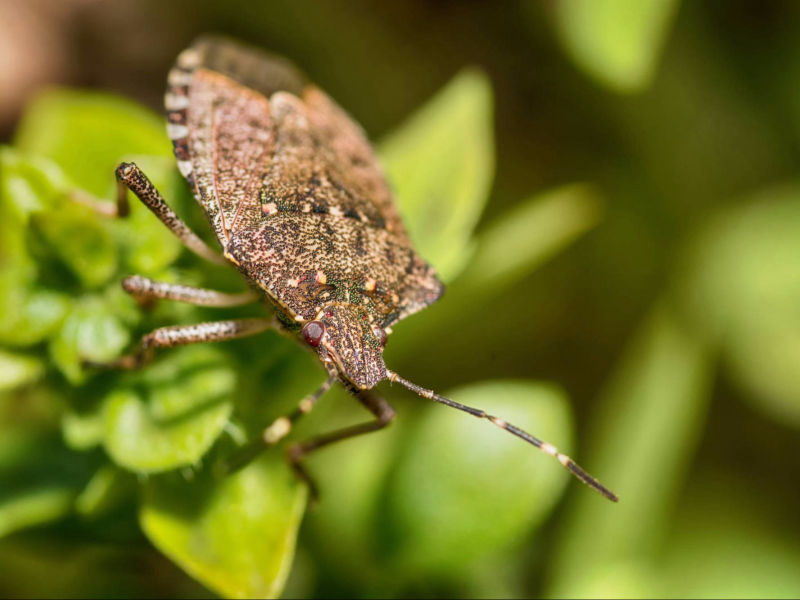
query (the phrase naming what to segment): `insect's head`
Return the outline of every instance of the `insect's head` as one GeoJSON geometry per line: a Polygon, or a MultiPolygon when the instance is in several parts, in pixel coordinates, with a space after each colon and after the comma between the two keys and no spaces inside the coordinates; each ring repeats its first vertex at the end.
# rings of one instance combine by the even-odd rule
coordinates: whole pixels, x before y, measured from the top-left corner
{"type": "Polygon", "coordinates": [[[371,324],[368,313],[364,308],[347,304],[335,304],[325,307],[317,319],[305,324],[301,333],[305,342],[317,349],[323,360],[329,359],[333,361],[338,371],[358,389],[369,389],[387,377],[385,364],[382,355],[387,337],[386,331],[371,324]]]}

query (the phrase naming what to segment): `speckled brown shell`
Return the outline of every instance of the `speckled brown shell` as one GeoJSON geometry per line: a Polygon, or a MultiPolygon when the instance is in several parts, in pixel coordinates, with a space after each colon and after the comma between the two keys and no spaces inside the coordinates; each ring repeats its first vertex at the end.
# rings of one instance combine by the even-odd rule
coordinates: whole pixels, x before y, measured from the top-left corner
{"type": "Polygon", "coordinates": [[[226,39],[204,36],[181,54],[170,73],[166,101],[168,128],[180,169],[207,214],[224,254],[248,279],[258,285],[289,321],[323,320],[337,343],[340,354],[356,353],[338,362],[346,377],[360,387],[370,387],[385,376],[385,367],[359,355],[375,346],[374,327],[385,328],[436,301],[444,290],[434,271],[412,247],[375,154],[360,127],[322,91],[306,81],[303,75],[286,60],[226,39]],[[356,373],[366,368],[372,373],[356,373]]]}

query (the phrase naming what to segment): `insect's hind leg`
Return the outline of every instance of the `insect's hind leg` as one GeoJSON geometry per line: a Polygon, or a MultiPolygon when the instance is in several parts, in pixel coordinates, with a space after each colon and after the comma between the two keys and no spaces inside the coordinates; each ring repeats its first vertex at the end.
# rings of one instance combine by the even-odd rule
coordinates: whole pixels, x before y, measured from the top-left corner
{"type": "Polygon", "coordinates": [[[302,463],[303,457],[316,450],[336,442],[382,429],[389,425],[394,418],[396,414],[391,405],[382,397],[370,391],[362,390],[355,392],[357,400],[375,416],[375,420],[330,432],[290,446],[287,451],[287,455],[290,465],[300,479],[308,485],[310,498],[315,501],[318,497],[318,488],[302,463]]]}
{"type": "Polygon", "coordinates": [[[135,369],[140,368],[151,361],[156,349],[199,343],[228,340],[253,335],[274,327],[273,319],[261,318],[250,318],[200,323],[191,325],[170,326],[159,328],[143,336],[137,348],[131,353],[108,363],[97,363],[89,361],[84,361],[85,366],[98,368],[135,369]]]}
{"type": "Polygon", "coordinates": [[[131,190],[147,208],[157,216],[192,252],[209,261],[219,264],[229,264],[222,256],[211,248],[192,231],[177,215],[169,206],[155,187],[135,163],[121,163],[115,171],[117,182],[117,215],[123,217],[129,213],[129,207],[127,199],[127,190],[131,190]]]}

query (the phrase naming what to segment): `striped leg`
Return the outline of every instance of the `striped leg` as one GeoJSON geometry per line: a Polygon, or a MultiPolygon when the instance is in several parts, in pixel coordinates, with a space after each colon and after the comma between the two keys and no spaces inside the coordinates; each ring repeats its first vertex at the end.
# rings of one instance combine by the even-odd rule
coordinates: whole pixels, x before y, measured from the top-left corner
{"type": "Polygon", "coordinates": [[[309,486],[309,494],[312,501],[318,499],[318,489],[302,463],[302,458],[308,454],[323,447],[342,440],[379,430],[389,425],[395,416],[395,411],[383,397],[366,390],[355,392],[356,397],[376,418],[375,420],[324,434],[301,443],[295,444],[288,448],[287,456],[291,466],[299,478],[309,486]]]}
{"type": "Polygon", "coordinates": [[[159,299],[164,299],[189,303],[196,305],[214,307],[234,307],[257,301],[258,295],[251,291],[235,294],[230,294],[208,289],[199,288],[156,281],[139,275],[133,275],[122,280],[121,285],[125,291],[141,302],[159,299]]]}
{"type": "Polygon", "coordinates": [[[219,264],[229,264],[222,256],[207,245],[181,220],[167,204],[159,192],[135,163],[121,163],[116,170],[116,176],[118,184],[117,211],[117,216],[127,216],[129,209],[127,198],[127,189],[131,190],[186,246],[197,255],[211,262],[219,264]]]}
{"type": "Polygon", "coordinates": [[[171,326],[159,328],[143,336],[137,348],[130,354],[119,358],[109,363],[97,363],[86,361],[85,366],[100,368],[135,369],[140,368],[151,361],[156,349],[199,343],[228,340],[256,334],[275,326],[272,320],[263,318],[250,318],[200,323],[191,325],[171,326]]]}
{"type": "Polygon", "coordinates": [[[399,383],[408,389],[423,397],[465,412],[479,418],[484,419],[522,439],[549,455],[554,457],[577,478],[610,500],[617,502],[618,497],[578,465],[570,458],[558,451],[556,447],[531,435],[511,424],[495,416],[487,414],[485,411],[464,405],[444,397],[430,390],[417,385],[404,379],[395,373],[387,370],[387,374],[390,381],[399,383]]]}
{"type": "Polygon", "coordinates": [[[295,410],[288,415],[280,417],[264,430],[259,438],[242,447],[237,453],[224,463],[220,472],[221,475],[229,474],[237,471],[247,465],[263,451],[268,448],[275,445],[289,434],[295,423],[304,415],[310,412],[318,401],[330,388],[336,380],[336,373],[329,367],[329,377],[316,391],[302,399],[295,410]]]}

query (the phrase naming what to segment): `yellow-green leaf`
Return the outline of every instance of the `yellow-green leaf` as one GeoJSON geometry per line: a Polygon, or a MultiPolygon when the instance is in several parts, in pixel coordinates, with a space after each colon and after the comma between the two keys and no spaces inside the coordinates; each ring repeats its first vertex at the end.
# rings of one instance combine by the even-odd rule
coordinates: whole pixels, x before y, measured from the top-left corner
{"type": "Polygon", "coordinates": [[[570,56],[581,69],[605,85],[619,92],[635,92],[646,88],[653,78],[664,42],[679,4],[679,0],[558,0],[555,5],[557,28],[564,46],[570,56]]]}
{"type": "MultiPolygon", "coordinates": [[[[556,461],[519,439],[487,422],[442,406],[431,406],[408,441],[387,493],[386,517],[391,527],[396,564],[417,572],[433,571],[452,576],[470,568],[492,554],[516,545],[550,512],[569,478],[568,472],[556,461]]],[[[526,381],[495,381],[478,383],[451,391],[448,396],[459,402],[484,409],[556,445],[565,452],[570,451],[572,441],[571,422],[567,401],[563,393],[552,386],[526,381]]]]}
{"type": "Polygon", "coordinates": [[[218,437],[227,423],[233,407],[232,398],[236,382],[236,373],[227,364],[218,350],[208,346],[195,346],[177,350],[140,372],[131,375],[124,384],[115,388],[104,401],[105,425],[105,447],[115,462],[122,467],[138,472],[158,472],[197,463],[218,437]]]}
{"type": "Polygon", "coordinates": [[[800,426],[800,312],[800,278],[796,260],[800,253],[800,185],[790,184],[767,189],[749,198],[743,206],[721,212],[700,229],[687,255],[688,268],[683,274],[680,290],[691,319],[706,336],[722,344],[724,357],[734,380],[746,391],[745,399],[780,423],[800,426]]]}
{"type": "Polygon", "coordinates": [[[114,359],[130,341],[130,333],[118,316],[118,311],[98,296],[85,296],[72,310],[65,319],[57,335],[50,343],[50,356],[55,364],[72,383],[82,383],[87,377],[87,371],[82,365],[83,359],[98,362],[105,362],[114,359]]]}
{"type": "Polygon", "coordinates": [[[461,293],[498,293],[501,288],[512,284],[529,273],[597,223],[600,215],[601,203],[598,194],[592,187],[582,184],[574,184],[553,189],[523,201],[489,225],[478,237],[477,250],[458,283],[461,293]]]}
{"type": "Polygon", "coordinates": [[[549,594],[556,597],[591,597],[640,596],[649,588],[649,573],[658,560],[657,550],[666,530],[673,501],[682,481],[708,407],[713,362],[708,343],[666,306],[658,305],[644,322],[601,400],[598,413],[592,421],[595,444],[589,444],[584,454],[589,458],[587,467],[620,497],[617,505],[590,494],[579,494],[569,512],[555,552],[549,594]]]}
{"type": "Polygon", "coordinates": [[[10,390],[33,382],[40,378],[44,372],[44,365],[41,360],[32,356],[10,352],[0,349],[0,391],[10,390]]]}
{"type": "Polygon", "coordinates": [[[81,90],[52,89],[39,94],[28,107],[17,129],[15,144],[20,150],[49,158],[58,164],[76,185],[99,197],[109,196],[114,187],[114,169],[123,156],[133,154],[148,154],[168,156],[172,153],[163,120],[139,104],[115,95],[81,90]]]}
{"type": "Polygon", "coordinates": [[[191,575],[222,596],[233,598],[273,598],[280,594],[292,563],[297,533],[305,506],[306,491],[287,466],[281,454],[272,452],[232,475],[217,479],[204,472],[191,481],[177,476],[155,478],[147,487],[140,513],[140,521],[145,533],[154,545],[191,575]]]}
{"type": "Polygon", "coordinates": [[[434,265],[445,282],[452,280],[469,260],[471,237],[488,197],[494,170],[492,95],[490,83],[482,72],[472,69],[461,72],[442,90],[381,144],[381,157],[396,193],[398,203],[415,246],[422,256],[434,265]]]}

